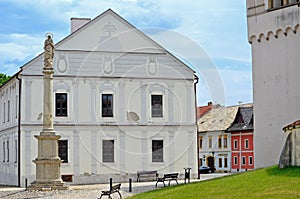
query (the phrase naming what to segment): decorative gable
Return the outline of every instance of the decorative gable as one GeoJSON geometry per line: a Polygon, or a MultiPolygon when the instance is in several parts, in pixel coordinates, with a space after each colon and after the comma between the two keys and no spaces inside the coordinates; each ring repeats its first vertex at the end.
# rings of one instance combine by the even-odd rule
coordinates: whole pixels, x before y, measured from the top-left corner
{"type": "Polygon", "coordinates": [[[56,47],[57,50],[73,50],[73,49],[85,51],[120,52],[139,52],[160,53],[164,51],[164,49],[150,39],[125,20],[110,9],[109,9],[73,33],[68,37],[57,44],[56,47]]]}
{"type": "MultiPolygon", "coordinates": [[[[137,29],[110,9],[76,30],[67,37],[55,45],[55,54],[53,63],[55,76],[107,77],[122,78],[126,77],[133,78],[184,79],[192,80],[195,78],[194,71],[146,35],[137,29]]],[[[22,67],[23,70],[22,75],[42,75],[43,57],[43,53],[22,67]]]]}

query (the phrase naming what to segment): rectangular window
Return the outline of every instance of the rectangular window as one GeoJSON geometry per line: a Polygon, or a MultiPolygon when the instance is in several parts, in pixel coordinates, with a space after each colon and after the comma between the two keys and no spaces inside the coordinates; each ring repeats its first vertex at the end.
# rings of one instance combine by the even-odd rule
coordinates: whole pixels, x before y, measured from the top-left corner
{"type": "Polygon", "coordinates": [[[6,156],[5,158],[6,154],[6,151],[5,142],[3,142],[3,162],[5,162],[6,156]]]}
{"type": "Polygon", "coordinates": [[[218,139],[218,148],[221,148],[222,146],[222,136],[219,136],[218,139]]]}
{"type": "Polygon", "coordinates": [[[222,165],[222,158],[219,158],[219,166],[221,169],[222,165]]]}
{"type": "Polygon", "coordinates": [[[228,144],[227,143],[228,141],[227,136],[224,136],[223,142],[224,148],[227,148],[228,144]]]}
{"type": "Polygon", "coordinates": [[[226,158],[224,158],[224,168],[227,168],[228,166],[228,159],[226,158]]]}
{"type": "Polygon", "coordinates": [[[249,147],[249,140],[247,139],[245,139],[244,143],[245,141],[245,149],[248,149],[249,147]]]}
{"type": "Polygon", "coordinates": [[[62,163],[68,163],[68,140],[58,140],[58,154],[62,161],[62,163]]]}
{"type": "Polygon", "coordinates": [[[113,95],[111,94],[102,94],[102,117],[113,117],[113,95]]]}
{"type": "Polygon", "coordinates": [[[15,163],[17,163],[18,159],[18,143],[16,139],[15,141],[15,163]]]}
{"type": "Polygon", "coordinates": [[[56,93],[55,101],[56,101],[55,115],[59,117],[63,116],[67,116],[67,93],[56,93]]]}
{"type": "Polygon", "coordinates": [[[236,138],[234,141],[234,149],[238,149],[238,140],[236,138]]]}
{"type": "Polygon", "coordinates": [[[114,162],[114,140],[103,140],[102,143],[102,150],[103,152],[102,156],[103,154],[102,160],[103,158],[103,162],[114,162]]]}
{"type": "Polygon", "coordinates": [[[6,119],[6,103],[4,103],[3,106],[3,123],[5,123],[6,119]]]}
{"type": "Polygon", "coordinates": [[[163,140],[153,140],[152,143],[152,162],[163,162],[163,140]]]}
{"type": "Polygon", "coordinates": [[[15,109],[16,113],[15,111],[16,118],[18,118],[18,96],[16,96],[15,109]]]}
{"type": "Polygon", "coordinates": [[[209,148],[212,148],[212,138],[213,137],[209,136],[209,140],[207,141],[209,141],[208,146],[209,144],[209,148]]]}
{"type": "Polygon", "coordinates": [[[253,157],[251,156],[249,156],[249,165],[253,165],[253,157]]]}
{"type": "Polygon", "coordinates": [[[246,157],[244,155],[242,158],[242,165],[245,165],[246,163],[246,157]]]}
{"type": "Polygon", "coordinates": [[[163,99],[162,95],[151,95],[151,107],[152,117],[163,117],[163,99]]]}
{"type": "Polygon", "coordinates": [[[199,148],[202,149],[203,143],[203,137],[201,135],[199,138],[199,148]]]}
{"type": "Polygon", "coordinates": [[[199,161],[200,166],[203,166],[203,162],[202,164],[203,159],[201,157],[199,161]]]}
{"type": "Polygon", "coordinates": [[[7,162],[9,162],[9,154],[10,156],[9,151],[9,142],[8,140],[6,145],[7,151],[7,162]]]}
{"type": "Polygon", "coordinates": [[[234,156],[234,165],[237,165],[238,163],[238,157],[236,156],[234,156]]]}
{"type": "Polygon", "coordinates": [[[10,118],[10,102],[8,99],[7,106],[7,110],[8,108],[7,113],[7,122],[9,122],[10,118]]]}

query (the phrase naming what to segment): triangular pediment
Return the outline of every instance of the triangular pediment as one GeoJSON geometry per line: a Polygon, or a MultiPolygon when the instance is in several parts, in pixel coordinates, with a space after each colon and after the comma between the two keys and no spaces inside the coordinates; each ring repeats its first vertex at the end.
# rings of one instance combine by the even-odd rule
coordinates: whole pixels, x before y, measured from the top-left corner
{"type": "MultiPolygon", "coordinates": [[[[127,76],[141,78],[167,78],[194,79],[194,71],[181,61],[166,50],[153,40],[110,9],[109,9],[81,27],[59,42],[55,46],[55,53],[53,61],[54,72],[56,75],[71,76],[77,75],[84,76],[99,76],[122,77],[127,76]]],[[[22,67],[24,75],[42,75],[43,59],[43,53],[33,59],[22,67]]]]}
{"type": "Polygon", "coordinates": [[[56,47],[57,50],[74,50],[91,51],[114,52],[152,52],[150,53],[160,52],[164,51],[164,49],[129,23],[113,11],[109,9],[85,25],[74,32],[69,36],[57,44],[56,47]]]}

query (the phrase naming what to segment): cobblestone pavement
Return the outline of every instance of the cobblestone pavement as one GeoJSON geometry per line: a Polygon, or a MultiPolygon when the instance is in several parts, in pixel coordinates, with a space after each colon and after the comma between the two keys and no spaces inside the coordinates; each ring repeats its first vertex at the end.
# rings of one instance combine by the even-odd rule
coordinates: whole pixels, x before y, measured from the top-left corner
{"type": "MultiPolygon", "coordinates": [[[[85,198],[90,199],[95,199],[99,197],[101,193],[101,190],[109,190],[109,184],[96,184],[94,185],[74,185],[70,186],[70,190],[56,191],[26,191],[25,188],[11,187],[0,187],[0,199],[26,199],[33,198],[37,199],[41,198],[46,199],[51,199],[55,198],[60,199],[81,199],[85,198]]],[[[156,189],[154,180],[150,182],[138,182],[140,183],[134,182],[132,184],[132,192],[129,192],[129,186],[128,182],[123,182],[121,186],[121,194],[123,198],[126,198],[135,194],[136,194],[152,190],[162,188],[164,187],[161,182],[156,189]]],[[[229,174],[202,174],[200,180],[196,179],[190,182],[202,181],[206,180],[221,177],[229,174]]],[[[119,195],[116,193],[112,195],[112,198],[119,198],[119,195]]],[[[184,183],[183,179],[178,181],[179,185],[180,184],[184,183]]],[[[105,199],[109,197],[106,196],[101,198],[105,199]]],[[[173,181],[171,185],[173,185],[173,181]]]]}

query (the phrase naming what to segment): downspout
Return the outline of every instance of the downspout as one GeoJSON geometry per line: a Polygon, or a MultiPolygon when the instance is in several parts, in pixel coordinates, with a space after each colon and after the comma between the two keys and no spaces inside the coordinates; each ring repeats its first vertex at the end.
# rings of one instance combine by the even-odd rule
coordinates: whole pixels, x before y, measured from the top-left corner
{"type": "Polygon", "coordinates": [[[198,132],[197,117],[197,97],[196,86],[199,81],[199,77],[198,79],[197,75],[194,75],[194,85],[195,101],[195,115],[196,121],[195,123],[197,128],[196,137],[197,147],[196,145],[197,149],[197,171],[198,179],[200,179],[200,174],[199,167],[200,169],[199,154],[199,145],[198,132]]]}
{"type": "Polygon", "coordinates": [[[19,99],[18,106],[18,187],[21,187],[21,94],[22,80],[23,79],[19,78],[19,74],[22,72],[22,68],[19,73],[16,77],[19,81],[19,90],[18,101],[19,99]]]}

